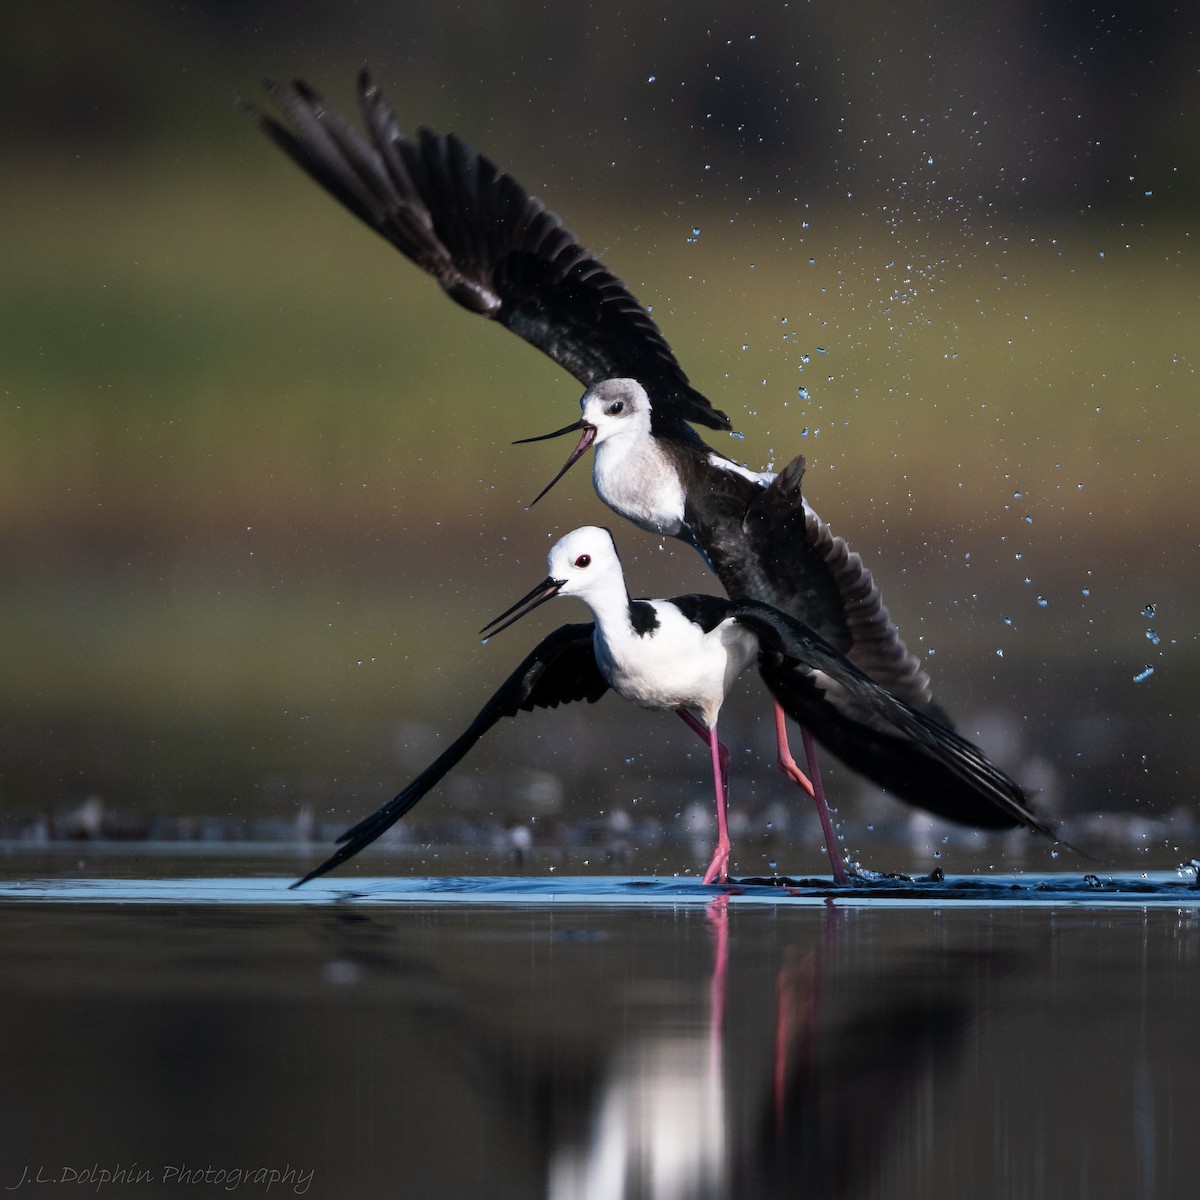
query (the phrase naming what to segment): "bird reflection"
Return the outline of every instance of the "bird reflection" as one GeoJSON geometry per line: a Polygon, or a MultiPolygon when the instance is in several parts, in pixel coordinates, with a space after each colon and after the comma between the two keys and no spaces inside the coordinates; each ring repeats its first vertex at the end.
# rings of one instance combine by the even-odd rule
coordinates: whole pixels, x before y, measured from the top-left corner
{"type": "Polygon", "coordinates": [[[369,1063],[375,1099],[365,1115],[371,1136],[398,1130],[396,1172],[438,1171],[452,1193],[503,1179],[507,1194],[544,1195],[553,1200],[706,1200],[711,1197],[851,1197],[877,1195],[898,1152],[920,1152],[931,1135],[927,1111],[954,1068],[989,980],[1013,966],[1011,955],[938,945],[922,951],[864,937],[864,916],[829,903],[822,914],[781,903],[772,915],[722,894],[705,908],[702,973],[695,974],[696,909],[678,912],[666,936],[643,923],[601,917],[586,928],[494,922],[464,944],[433,931],[417,939],[404,922],[358,913],[330,914],[327,982],[366,1006],[343,1030],[342,1056],[351,1064],[369,1063]],[[614,974],[615,937],[623,937],[631,953],[614,974]],[[512,971],[514,947],[526,947],[517,957],[540,968],[512,971]],[[646,929],[649,941],[625,935],[646,929]]]}
{"type": "Polygon", "coordinates": [[[966,951],[938,956],[924,977],[909,967],[882,979],[877,988],[878,1003],[816,1031],[823,954],[810,952],[790,970],[786,965],[781,972],[779,1027],[785,1030],[800,1015],[800,1036],[791,1041],[788,1053],[777,1060],[771,1109],[760,1118],[757,1136],[747,1141],[731,1174],[731,1196],[847,1198],[877,1192],[878,1179],[890,1147],[914,1121],[916,1102],[939,1075],[946,1075],[962,1045],[974,1011],[965,984],[977,971],[980,956],[966,951]]]}
{"type": "Polygon", "coordinates": [[[713,950],[706,1025],[698,1029],[685,1025],[636,1037],[619,1051],[607,1065],[584,1141],[557,1145],[551,1155],[547,1192],[549,1200],[611,1200],[615,1197],[653,1197],[657,1200],[686,1200],[727,1195],[726,1178],[729,1157],[723,1029],[726,997],[729,941],[727,895],[710,901],[706,914],[713,950]]]}
{"type": "Polygon", "coordinates": [[[953,1061],[973,1012],[966,983],[979,971],[981,955],[964,951],[939,954],[924,970],[907,963],[874,982],[866,1008],[830,1022],[822,1020],[824,977],[836,957],[839,911],[830,904],[815,943],[784,945],[775,979],[774,1028],[762,1030],[761,1049],[770,1048],[771,1071],[745,1096],[746,1072],[727,1059],[726,1022],[736,1031],[741,1021],[740,994],[730,998],[730,940],[728,896],[712,901],[706,913],[712,945],[706,1024],[689,1030],[672,1023],[657,1033],[640,1034],[612,1056],[597,1081],[585,1140],[556,1143],[550,1155],[547,1194],[552,1200],[647,1197],[676,1199],[713,1197],[850,1197],[870,1192],[890,1144],[912,1115],[912,1098],[953,1061]]]}

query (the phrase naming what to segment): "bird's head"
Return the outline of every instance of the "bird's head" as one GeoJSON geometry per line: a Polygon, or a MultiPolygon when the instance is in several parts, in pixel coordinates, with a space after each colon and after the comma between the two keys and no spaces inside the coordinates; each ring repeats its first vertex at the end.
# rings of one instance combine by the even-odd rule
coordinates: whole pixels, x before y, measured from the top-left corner
{"type": "Polygon", "coordinates": [[[618,587],[624,590],[623,574],[611,532],[601,527],[581,527],[564,536],[551,549],[548,556],[548,577],[519,601],[486,625],[480,633],[490,637],[511,625],[547,601],[559,595],[576,596],[586,601],[607,589],[618,587]]]}
{"type": "Polygon", "coordinates": [[[597,446],[613,438],[624,437],[648,437],[651,429],[651,402],[642,385],[633,379],[612,379],[603,381],[587,391],[581,398],[582,422],[596,429],[593,444],[597,446]]]}
{"type": "Polygon", "coordinates": [[[586,391],[580,401],[582,413],[580,420],[551,433],[519,440],[515,445],[550,439],[577,431],[581,434],[579,441],[560,470],[531,503],[530,508],[541,499],[591,447],[600,445],[613,439],[651,436],[651,402],[644,388],[635,379],[619,378],[602,381],[586,391]]]}

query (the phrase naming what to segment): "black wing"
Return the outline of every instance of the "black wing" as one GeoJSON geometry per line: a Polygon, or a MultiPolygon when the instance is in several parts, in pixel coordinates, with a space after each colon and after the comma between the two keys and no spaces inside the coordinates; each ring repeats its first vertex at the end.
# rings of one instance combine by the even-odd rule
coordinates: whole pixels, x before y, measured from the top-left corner
{"type": "Polygon", "coordinates": [[[745,601],[734,610],[734,618],[758,634],[761,650],[760,673],[783,709],[849,766],[910,803],[958,822],[995,828],[1028,827],[1058,841],[1055,831],[1031,811],[1021,786],[990,762],[980,749],[938,721],[890,694],[810,629],[769,605],[745,601]]]}
{"type": "Polygon", "coordinates": [[[593,623],[562,626],[543,639],[492,696],[466,730],[446,750],[391,801],[337,838],[341,846],[331,857],[291,886],[295,888],[324,874],[362,850],[417,804],[470,750],[481,737],[502,718],[538,708],[550,708],[581,699],[593,704],[610,687],[597,666],[593,646],[593,623]]]}
{"type": "Polygon", "coordinates": [[[336,199],[439,282],[448,295],[467,309],[500,322],[562,366],[587,387],[609,378],[635,378],[645,387],[658,418],[687,420],[717,429],[730,429],[729,419],[692,387],[654,321],[619,279],[582,246],[556,215],[461,139],[420,129],[415,139],[406,137],[364,68],[357,79],[367,138],[305,83],[296,80],[291,89],[272,83],[264,85],[291,125],[291,129],[249,104],[244,108],[272,140],[336,199]]]}
{"type": "MultiPolygon", "coordinates": [[[[930,683],[917,658],[908,652],[884,603],[878,586],[860,558],[813,510],[804,505],[801,486],[805,468],[805,457],[797,455],[751,503],[742,523],[758,577],[755,590],[747,593],[803,620],[888,691],[922,711],[932,709],[930,683]]],[[[935,712],[944,723],[949,724],[943,713],[935,712]]]]}

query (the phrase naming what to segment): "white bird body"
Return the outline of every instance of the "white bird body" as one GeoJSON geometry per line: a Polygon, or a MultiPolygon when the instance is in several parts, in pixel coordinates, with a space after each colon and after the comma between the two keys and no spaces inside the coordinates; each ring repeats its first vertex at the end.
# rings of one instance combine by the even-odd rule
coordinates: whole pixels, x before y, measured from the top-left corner
{"type": "MultiPolygon", "coordinates": [[[[596,430],[589,444],[594,447],[592,478],[597,495],[607,506],[648,532],[693,542],[685,515],[686,492],[685,479],[690,475],[695,486],[697,470],[704,467],[734,475],[758,487],[766,487],[776,478],[773,471],[756,471],[736,463],[696,440],[695,444],[654,437],[651,426],[651,404],[639,382],[631,379],[612,379],[596,385],[581,397],[582,427],[596,430]]],[[[708,559],[704,548],[697,545],[702,555],[708,559]]]]}
{"type": "MultiPolygon", "coordinates": [[[[880,687],[813,631],[781,611],[754,599],[738,602],[715,596],[687,595],[655,600],[630,599],[611,533],[600,527],[584,527],[566,535],[549,551],[549,577],[481,630],[490,638],[557,595],[575,596],[589,605],[593,622],[561,626],[544,638],[504,682],[466,729],[395,798],[340,836],[340,848],[293,887],[319,876],[356,854],[413,807],[503,717],[577,701],[595,702],[609,690],[642,707],[675,711],[710,749],[719,836],[703,882],[726,881],[730,848],[727,815],[729,754],[717,738],[717,721],[723,700],[738,676],[752,661],[777,701],[777,737],[785,712],[803,726],[815,722],[825,738],[852,738],[856,747],[891,764],[897,780],[916,779],[946,795],[953,804],[991,805],[1002,828],[1022,823],[1053,837],[1053,830],[1028,809],[1023,792],[968,742],[880,687]]],[[[819,775],[811,781],[792,762],[788,777],[821,802],[819,775]]],[[[832,829],[826,831],[826,847],[833,844],[832,829]]]]}
{"type": "Polygon", "coordinates": [[[756,634],[730,617],[707,629],[669,599],[630,600],[611,533],[599,527],[582,527],[564,536],[549,552],[549,579],[561,583],[556,595],[575,595],[587,604],[595,619],[594,646],[598,668],[615,692],[626,700],[648,709],[692,709],[710,730],[714,726],[723,701],[738,675],[758,656],[759,648],[756,634]]]}
{"type": "Polygon", "coordinates": [[[645,530],[660,536],[687,539],[685,523],[685,498],[683,482],[670,458],[665,444],[651,435],[649,403],[630,411],[626,419],[618,421],[604,411],[612,402],[606,400],[604,383],[585,394],[582,402],[584,422],[596,429],[592,477],[596,493],[607,506],[645,530]]]}
{"type": "MultiPolygon", "coordinates": [[[[592,642],[596,670],[620,697],[643,708],[676,711],[703,739],[710,748],[717,805],[718,843],[703,882],[724,881],[730,847],[726,822],[728,752],[717,739],[717,720],[724,699],[740,673],[761,655],[760,635],[734,615],[735,606],[725,600],[697,596],[647,600],[630,598],[611,532],[590,526],[576,529],[560,539],[549,551],[547,580],[488,626],[494,634],[554,596],[575,596],[586,603],[594,618],[592,642]]],[[[813,786],[803,779],[811,795],[813,786]]]]}
{"type": "Polygon", "coordinates": [[[715,724],[722,702],[738,675],[758,656],[758,638],[731,619],[705,633],[668,602],[654,600],[651,604],[659,618],[659,628],[647,634],[638,635],[627,621],[623,627],[603,626],[598,613],[595,640],[598,665],[614,690],[627,700],[646,708],[693,709],[710,729],[715,724]]]}

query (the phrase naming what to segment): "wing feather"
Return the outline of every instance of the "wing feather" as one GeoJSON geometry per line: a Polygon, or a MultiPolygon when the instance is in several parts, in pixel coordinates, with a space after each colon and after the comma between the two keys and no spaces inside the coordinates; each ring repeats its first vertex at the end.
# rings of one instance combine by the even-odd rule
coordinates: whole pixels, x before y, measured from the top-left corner
{"type": "Polygon", "coordinates": [[[420,801],[445,776],[500,719],[539,708],[552,708],[581,699],[594,704],[610,687],[598,668],[593,647],[593,623],[562,626],[542,640],[494,693],[465,731],[396,797],[338,837],[339,848],[331,857],[291,886],[295,888],[330,871],[369,845],[420,801]]]}
{"type": "Polygon", "coordinates": [[[1025,792],[976,746],[933,717],[891,694],[805,625],[768,605],[743,601],[731,615],[757,634],[762,652],[760,674],[785,711],[852,767],[907,801],[953,820],[988,827],[1027,826],[1057,841],[1055,831],[1031,810],[1025,792]]]}
{"type": "Polygon", "coordinates": [[[407,137],[365,70],[359,75],[359,95],[367,137],[306,84],[298,80],[289,89],[269,82],[266,87],[287,125],[247,103],[246,112],[289,157],[349,210],[437,280],[450,297],[469,310],[500,322],[563,367],[588,388],[608,378],[636,378],[649,394],[657,422],[689,421],[717,429],[730,429],[729,419],[692,387],[657,325],[620,279],[603,266],[555,216],[517,182],[458,137],[420,129],[415,139],[407,137]]]}

